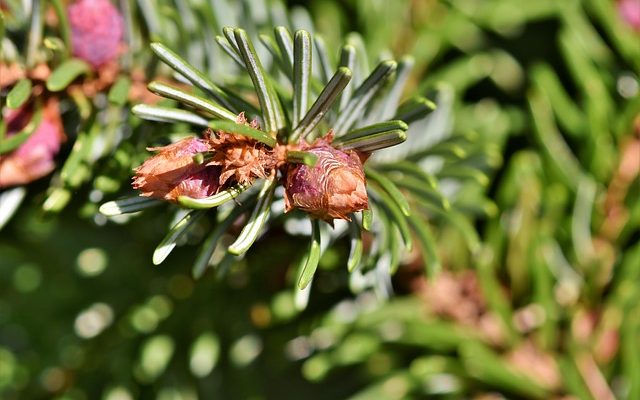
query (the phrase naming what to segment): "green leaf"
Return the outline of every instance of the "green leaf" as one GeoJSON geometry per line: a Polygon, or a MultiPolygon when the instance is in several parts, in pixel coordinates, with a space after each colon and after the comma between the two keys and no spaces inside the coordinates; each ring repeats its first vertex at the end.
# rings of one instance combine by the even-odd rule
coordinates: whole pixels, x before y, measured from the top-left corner
{"type": "Polygon", "coordinates": [[[303,151],[287,151],[287,162],[292,163],[304,164],[312,167],[316,165],[317,159],[316,155],[312,153],[303,151]]]}
{"type": "Polygon", "coordinates": [[[408,159],[418,162],[425,158],[429,156],[441,156],[449,158],[458,159],[462,159],[467,157],[468,155],[467,151],[459,144],[452,141],[442,141],[422,151],[415,153],[411,154],[408,159]]]}
{"type": "Polygon", "coordinates": [[[581,264],[585,265],[591,261],[596,257],[596,251],[593,246],[594,240],[591,234],[592,219],[592,215],[597,193],[597,187],[596,183],[592,178],[585,176],[580,179],[577,188],[576,197],[571,219],[571,236],[576,255],[578,260],[581,264]]]}
{"type": "Polygon", "coordinates": [[[483,172],[479,170],[474,166],[460,165],[452,164],[454,165],[446,165],[438,174],[438,178],[453,178],[463,180],[471,179],[483,186],[487,186],[490,182],[489,177],[483,172]]]}
{"type": "Polygon", "coordinates": [[[216,41],[221,48],[241,67],[244,67],[244,63],[242,59],[238,53],[234,49],[227,39],[222,36],[218,35],[216,37],[216,41]]]}
{"type": "Polygon", "coordinates": [[[633,312],[623,318],[620,330],[621,341],[620,346],[620,351],[622,368],[629,385],[627,398],[631,399],[640,396],[640,360],[633,355],[639,353],[640,347],[638,344],[637,338],[640,333],[640,320],[636,307],[633,312]]]}
{"type": "Polygon", "coordinates": [[[373,222],[373,212],[371,208],[369,209],[364,210],[361,212],[362,216],[362,227],[367,231],[371,231],[373,222]]]}
{"type": "Polygon", "coordinates": [[[65,53],[67,57],[72,51],[71,30],[67,16],[67,11],[66,7],[61,0],[51,0],[58,20],[58,27],[60,31],[60,36],[61,36],[65,46],[65,53]]]}
{"type": "Polygon", "coordinates": [[[466,367],[466,369],[472,377],[492,387],[496,387],[508,392],[529,398],[549,398],[550,394],[547,390],[526,375],[518,372],[505,360],[500,357],[488,348],[478,342],[472,341],[466,341],[460,344],[459,350],[461,358],[466,367]]]}
{"type": "MultiPolygon", "coordinates": [[[[402,249],[401,250],[399,235],[399,226],[396,224],[395,228],[392,221],[389,221],[388,227],[385,228],[385,234],[387,237],[387,243],[384,248],[388,256],[388,274],[391,275],[395,274],[400,265],[402,249]]],[[[383,262],[382,260],[378,262],[383,262]]]]}
{"type": "Polygon", "coordinates": [[[178,101],[215,117],[232,121],[236,121],[236,115],[227,109],[209,100],[193,94],[187,93],[180,89],[157,81],[154,81],[148,84],[148,89],[152,92],[161,96],[178,101]]]}
{"type": "Polygon", "coordinates": [[[238,46],[238,41],[235,35],[235,29],[230,27],[223,27],[223,33],[225,37],[230,45],[233,51],[238,55],[240,55],[239,44],[238,46]]]}
{"type": "Polygon", "coordinates": [[[607,0],[592,0],[588,3],[594,11],[595,16],[602,24],[609,37],[617,49],[624,57],[629,64],[633,65],[636,71],[640,71],[640,47],[637,43],[637,34],[625,24],[620,23],[620,16],[615,7],[613,7],[611,2],[607,0]]]}
{"type": "Polygon", "coordinates": [[[350,136],[346,138],[340,137],[333,141],[336,147],[347,150],[357,150],[363,152],[370,152],[397,145],[405,141],[407,137],[406,131],[397,129],[389,131],[384,131],[377,133],[354,138],[350,136]]]}
{"type": "Polygon", "coordinates": [[[192,274],[195,279],[202,277],[216,248],[219,240],[222,236],[240,216],[242,214],[247,211],[252,202],[250,201],[246,201],[241,205],[234,207],[229,214],[221,221],[214,228],[204,241],[199,252],[192,268],[192,274]]]}
{"type": "MultiPolygon", "coordinates": [[[[294,285],[293,292],[293,304],[295,312],[300,312],[305,310],[309,304],[309,300],[312,286],[308,285],[305,289],[300,290],[296,285],[294,285]]],[[[298,280],[307,261],[307,253],[301,255],[299,259],[296,263],[297,267],[296,268],[297,273],[296,278],[298,280]]]]}
{"type": "Polygon", "coordinates": [[[154,121],[175,123],[178,122],[184,122],[198,126],[207,127],[209,123],[208,120],[195,113],[177,108],[165,107],[142,104],[138,104],[131,109],[133,113],[140,118],[147,120],[154,121]]]}
{"type": "MultiPolygon", "coordinates": [[[[345,44],[341,49],[338,67],[345,67],[351,71],[355,71],[356,55],[356,48],[349,44],[345,44]]],[[[339,103],[338,108],[341,112],[346,107],[351,97],[353,90],[353,85],[351,85],[346,87],[341,94],[339,103]]]]}
{"type": "Polygon", "coordinates": [[[32,82],[28,79],[21,79],[10,91],[7,96],[7,107],[11,109],[17,109],[21,107],[29,98],[31,94],[32,86],[32,82]]]}
{"type": "Polygon", "coordinates": [[[567,133],[577,137],[586,132],[585,128],[586,122],[584,113],[567,92],[560,79],[551,67],[545,64],[538,64],[532,69],[531,78],[535,86],[539,87],[544,93],[549,100],[559,123],[566,129],[567,133]]]}
{"type": "Polygon", "coordinates": [[[470,251],[473,253],[477,252],[480,248],[481,242],[477,231],[467,217],[457,212],[451,211],[445,211],[435,208],[429,208],[436,214],[442,217],[446,221],[459,231],[462,235],[470,251]]]}
{"type": "Polygon", "coordinates": [[[193,209],[207,209],[219,206],[235,198],[250,187],[248,184],[244,185],[239,184],[237,185],[225,190],[212,196],[198,199],[185,196],[178,196],[178,203],[185,207],[193,209]]]}
{"type": "Polygon", "coordinates": [[[85,181],[90,178],[93,161],[92,159],[96,142],[100,143],[100,139],[103,139],[103,125],[94,118],[89,120],[83,125],[70,153],[61,169],[60,175],[65,185],[71,188],[77,188],[85,181]]]}
{"type": "Polygon", "coordinates": [[[450,209],[450,203],[446,197],[436,188],[425,185],[424,181],[410,176],[403,176],[402,178],[395,181],[397,185],[406,189],[418,198],[417,199],[426,204],[430,204],[440,210],[446,211],[450,209]]]}
{"type": "Polygon", "coordinates": [[[381,106],[381,110],[371,117],[381,120],[392,118],[397,111],[398,105],[408,79],[415,63],[413,57],[409,56],[404,56],[398,64],[394,81],[385,96],[381,106]]]}
{"type": "Polygon", "coordinates": [[[293,76],[293,112],[292,125],[296,127],[308,111],[309,91],[309,83],[311,76],[312,57],[311,53],[311,37],[309,33],[303,30],[295,32],[294,45],[293,76]]]}
{"type": "Polygon", "coordinates": [[[99,212],[103,215],[109,217],[115,216],[123,214],[136,212],[147,208],[163,204],[160,200],[147,197],[136,196],[126,198],[107,202],[99,206],[99,212]]]}
{"type": "Polygon", "coordinates": [[[258,237],[269,215],[274,191],[276,186],[277,180],[273,178],[265,180],[263,187],[258,195],[258,201],[247,223],[234,243],[228,247],[228,252],[235,255],[239,255],[243,254],[248,250],[258,237]]]}
{"type": "Polygon", "coordinates": [[[42,41],[43,27],[43,0],[33,0],[31,4],[31,18],[29,27],[27,48],[26,51],[26,63],[28,69],[34,67],[37,61],[37,55],[42,41]]]}
{"type": "Polygon", "coordinates": [[[83,60],[73,58],[63,62],[54,70],[47,80],[46,85],[47,89],[53,92],[57,92],[65,89],[78,77],[91,71],[91,67],[83,60]]]}
{"type": "Polygon", "coordinates": [[[214,130],[219,130],[252,138],[273,148],[277,143],[276,139],[275,139],[265,132],[252,128],[248,125],[240,124],[230,121],[217,120],[209,122],[208,126],[214,130]]]}
{"type": "Polygon", "coordinates": [[[437,251],[437,244],[429,225],[419,217],[409,218],[408,221],[418,240],[420,245],[420,249],[423,255],[422,260],[424,263],[427,277],[434,278],[441,269],[441,265],[437,251]]]}
{"type": "Polygon", "coordinates": [[[351,71],[341,66],[322,91],[307,113],[302,119],[300,123],[295,128],[290,138],[290,142],[294,142],[310,133],[323,118],[334,103],[338,96],[351,79],[351,71]]]}
{"type": "Polygon", "coordinates": [[[437,178],[433,175],[426,172],[414,162],[402,160],[396,162],[385,164],[376,165],[376,168],[386,171],[397,171],[424,182],[430,189],[438,189],[439,186],[437,178]]]}
{"type": "Polygon", "coordinates": [[[109,102],[113,104],[121,107],[125,105],[128,99],[129,91],[131,83],[130,79],[125,76],[120,76],[113,86],[109,89],[108,98],[109,102]]]}
{"type": "Polygon", "coordinates": [[[71,98],[74,103],[80,117],[83,122],[88,120],[91,116],[93,111],[93,106],[91,102],[84,93],[83,91],[79,90],[73,90],[68,93],[69,97],[71,98]]]}
{"type": "Polygon", "coordinates": [[[320,68],[320,81],[325,85],[329,80],[332,69],[330,59],[327,51],[325,42],[323,38],[318,35],[315,35],[314,40],[314,45],[319,62],[320,68]]]}
{"type": "Polygon", "coordinates": [[[162,263],[171,252],[172,252],[176,245],[178,240],[189,230],[198,219],[204,215],[204,211],[192,211],[187,214],[177,223],[173,226],[165,237],[156,248],[153,254],[152,260],[154,265],[158,265],[162,263]]]}
{"type": "Polygon", "coordinates": [[[150,45],[155,54],[165,63],[188,80],[194,85],[215,99],[215,101],[227,108],[234,110],[234,105],[227,95],[204,74],[177,54],[161,43],[156,42],[150,45]]]}
{"type": "Polygon", "coordinates": [[[287,28],[282,26],[277,26],[279,27],[274,28],[274,34],[277,45],[279,48],[281,56],[283,61],[288,67],[288,76],[291,76],[293,71],[294,55],[294,41],[290,32],[287,28]]]}
{"type": "Polygon", "coordinates": [[[375,136],[376,134],[398,130],[407,131],[408,125],[404,121],[398,120],[391,120],[363,127],[358,129],[352,130],[346,134],[334,140],[335,144],[349,142],[354,140],[365,139],[369,136],[375,136]]]}
{"type": "Polygon", "coordinates": [[[349,221],[350,247],[350,251],[347,264],[347,268],[349,272],[354,271],[360,264],[362,258],[363,252],[362,233],[360,227],[356,221],[353,215],[351,217],[351,221],[349,221]]]}
{"type": "Polygon", "coordinates": [[[259,38],[262,43],[267,49],[271,54],[273,58],[279,67],[285,75],[290,79],[292,78],[293,74],[292,66],[289,62],[284,60],[276,42],[271,37],[267,35],[261,34],[259,38]]]}
{"type": "Polygon", "coordinates": [[[376,196],[380,199],[379,205],[387,214],[392,223],[397,227],[402,237],[406,247],[410,251],[412,247],[412,238],[406,216],[402,212],[402,210],[398,206],[385,191],[379,190],[381,191],[375,191],[376,196]]]}
{"type": "Polygon", "coordinates": [[[285,120],[279,99],[275,93],[268,76],[264,71],[260,61],[245,31],[241,29],[235,29],[234,34],[238,47],[248,73],[252,81],[257,94],[261,109],[266,131],[270,133],[278,133],[285,125],[285,120]]]}
{"type": "Polygon", "coordinates": [[[320,258],[321,243],[320,242],[321,237],[320,232],[319,220],[315,219],[312,219],[312,229],[311,240],[305,263],[301,271],[298,283],[298,287],[301,291],[308,286],[312,279],[318,266],[320,258]]]}
{"type": "MultiPolygon", "coordinates": [[[[562,378],[564,386],[567,388],[567,392],[578,399],[591,400],[599,400],[594,397],[576,365],[575,355],[570,353],[568,356],[559,356],[557,360],[558,368],[562,378]]],[[[634,398],[629,396],[635,388],[631,386],[628,399],[634,398]]],[[[635,380],[628,382],[634,386],[635,386],[635,380]]],[[[626,353],[622,353],[623,357],[626,353]]]]}
{"type": "Polygon", "coordinates": [[[558,175],[561,177],[563,182],[573,190],[577,187],[578,178],[582,176],[583,172],[579,162],[564,139],[554,123],[551,109],[547,99],[540,91],[532,91],[528,98],[534,124],[534,132],[537,139],[558,175]]]}
{"type": "Polygon", "coordinates": [[[50,192],[45,200],[42,205],[42,209],[46,212],[58,212],[64,208],[72,198],[72,192],[66,188],[62,187],[56,187],[50,192]]]}
{"type": "Polygon", "coordinates": [[[412,122],[420,120],[428,115],[436,109],[436,104],[430,100],[423,97],[414,97],[401,104],[396,113],[393,119],[399,119],[404,121],[409,124],[412,122]]]}
{"type": "MultiPolygon", "coordinates": [[[[387,400],[412,398],[410,394],[418,393],[417,387],[420,380],[414,379],[404,370],[395,370],[388,374],[383,375],[377,380],[373,380],[353,394],[347,399],[352,400],[363,400],[372,399],[387,400]],[[389,388],[395,388],[390,391],[389,388]]],[[[449,379],[453,375],[444,375],[449,379]]],[[[420,379],[425,379],[421,375],[420,379]]],[[[423,382],[429,382],[427,379],[423,382]]]]}
{"type": "Polygon", "coordinates": [[[359,87],[355,91],[352,97],[343,110],[341,110],[339,117],[334,125],[334,129],[337,135],[345,134],[362,114],[368,103],[383,85],[389,76],[396,70],[397,64],[395,61],[389,60],[380,63],[376,68],[359,87]]]}
{"type": "Polygon", "coordinates": [[[8,138],[4,137],[2,139],[0,142],[0,154],[7,153],[16,149],[28,139],[37,129],[39,127],[42,120],[42,111],[41,107],[38,107],[35,113],[25,128],[8,138]]]}
{"type": "Polygon", "coordinates": [[[346,37],[346,43],[356,49],[356,62],[353,70],[354,74],[354,82],[358,83],[363,81],[371,69],[369,63],[369,55],[367,51],[364,39],[358,32],[349,32],[346,37]]]}
{"type": "Polygon", "coordinates": [[[152,38],[158,37],[161,33],[162,25],[160,18],[159,12],[159,8],[155,6],[155,2],[148,0],[137,0],[137,5],[140,13],[144,19],[145,25],[149,32],[152,38]]]}
{"type": "Polygon", "coordinates": [[[396,204],[405,216],[411,216],[410,208],[409,204],[403,194],[394,183],[391,179],[387,178],[385,175],[378,172],[371,168],[366,168],[366,175],[369,180],[370,179],[379,185],[390,197],[396,204]]]}

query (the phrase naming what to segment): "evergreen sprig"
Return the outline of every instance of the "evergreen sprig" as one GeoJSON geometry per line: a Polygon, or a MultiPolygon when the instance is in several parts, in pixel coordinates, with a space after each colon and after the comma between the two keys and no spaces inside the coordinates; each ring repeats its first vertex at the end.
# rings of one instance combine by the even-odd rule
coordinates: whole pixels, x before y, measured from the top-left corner
{"type": "MultiPolygon", "coordinates": [[[[217,41],[230,56],[242,65],[252,84],[259,104],[257,117],[259,129],[233,122],[233,112],[250,110],[233,109],[225,99],[230,96],[250,104],[246,93],[234,91],[233,85],[218,85],[174,51],[159,42],[150,46],[162,61],[193,86],[189,90],[152,81],[148,88],[157,94],[177,102],[179,108],[162,108],[158,106],[138,105],[132,109],[135,114],[144,119],[180,124],[185,123],[212,128],[214,132],[220,130],[256,140],[270,147],[312,142],[333,131],[333,146],[344,151],[356,151],[369,157],[372,152],[400,144],[406,140],[409,125],[395,116],[408,115],[411,122],[422,122],[435,108],[433,104],[407,112],[408,106],[398,104],[399,93],[411,63],[405,60],[400,63],[402,73],[396,73],[398,63],[391,60],[382,62],[367,76],[362,76],[353,83],[353,70],[343,65],[336,66],[334,76],[323,85],[321,72],[312,69],[312,58],[325,49],[313,46],[312,36],[302,29],[292,34],[284,27],[276,27],[274,40],[262,34],[261,39],[274,58],[272,68],[266,68],[245,30],[227,27],[217,41]],[[274,74],[273,68],[277,68],[290,84],[288,91],[284,82],[274,74]],[[343,91],[350,86],[355,89],[343,91]]],[[[385,176],[390,167],[384,163],[372,161],[367,170],[369,198],[368,225],[375,244],[373,252],[362,254],[362,242],[355,238],[348,270],[362,273],[373,268],[382,276],[395,272],[405,252],[411,249],[415,231],[423,241],[433,240],[426,221],[418,225],[409,223],[410,205],[405,196],[420,198],[420,192],[426,190],[432,198],[443,198],[435,187],[427,188],[396,185],[392,179],[385,176]]],[[[239,255],[244,254],[263,232],[274,217],[271,204],[282,200],[282,192],[274,192],[275,184],[284,177],[276,175],[264,181],[262,191],[250,190],[251,183],[232,187],[208,198],[199,199],[182,196],[177,200],[183,207],[199,209],[216,207],[235,198],[238,204],[255,203],[253,211],[244,215],[247,219],[235,243],[228,248],[229,253],[239,255]]],[[[308,253],[302,255],[299,287],[304,289],[311,282],[319,257],[328,244],[321,245],[321,231],[326,228],[312,219],[312,244],[308,253]]],[[[153,258],[160,263],[175,246],[175,242],[194,225],[178,222],[159,247],[162,257],[153,258]]],[[[317,157],[311,153],[290,151],[286,162],[314,165],[317,157]]],[[[212,241],[206,241],[193,273],[201,276],[203,263],[216,247],[212,241]]],[[[117,209],[127,212],[137,211],[136,204],[121,208],[116,201],[101,206],[103,214],[112,215],[117,209]]],[[[334,241],[346,232],[346,225],[339,225],[329,237],[334,241]]],[[[357,238],[354,230],[365,218],[352,215],[352,237],[357,238]]],[[[432,242],[419,246],[433,258],[437,255],[428,249],[435,247],[432,242]]],[[[436,273],[438,261],[430,263],[429,272],[436,273]]],[[[215,227],[212,238],[220,237],[219,227],[215,227]]],[[[244,214],[231,213],[240,221],[244,214]]],[[[329,60],[329,55],[323,53],[319,58],[329,60]]],[[[140,207],[148,207],[147,202],[140,202],[140,207]]],[[[426,101],[416,97],[415,104],[426,101]]],[[[353,59],[348,66],[356,67],[353,59]]]]}

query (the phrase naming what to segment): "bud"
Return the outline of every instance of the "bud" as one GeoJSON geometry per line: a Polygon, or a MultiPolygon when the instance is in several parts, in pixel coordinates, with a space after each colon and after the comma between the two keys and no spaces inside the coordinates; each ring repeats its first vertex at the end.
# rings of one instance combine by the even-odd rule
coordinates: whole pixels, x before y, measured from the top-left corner
{"type": "Polygon", "coordinates": [[[179,196],[188,196],[194,198],[202,198],[210,196],[216,193],[219,187],[218,183],[220,171],[220,167],[212,166],[207,163],[195,163],[194,156],[199,153],[210,151],[210,147],[206,141],[196,138],[187,138],[165,147],[147,148],[151,151],[160,151],[156,155],[148,159],[135,170],[136,174],[133,181],[133,187],[142,191],[141,196],[152,197],[172,201],[176,201],[179,196]]]}
{"type": "MultiPolygon", "coordinates": [[[[215,152],[210,163],[221,167],[219,185],[226,185],[230,182],[249,184],[258,178],[265,178],[273,172],[278,164],[278,152],[251,138],[230,132],[219,131],[215,132],[208,130],[204,135],[215,152]]],[[[257,121],[248,122],[243,112],[236,117],[236,123],[247,125],[255,129],[259,129],[257,121]]]]}
{"type": "MultiPolygon", "coordinates": [[[[7,154],[0,155],[0,188],[25,184],[47,175],[53,171],[55,167],[54,157],[58,153],[61,143],[65,138],[57,101],[50,98],[44,108],[41,122],[28,139],[15,150],[7,154]]],[[[13,136],[26,127],[33,117],[32,107],[26,105],[17,110],[10,110],[3,116],[7,124],[7,137],[13,136]]]]}
{"type": "Polygon", "coordinates": [[[626,23],[628,25],[637,32],[640,32],[640,0],[621,0],[617,2],[618,13],[626,23]]]}
{"type": "Polygon", "coordinates": [[[123,20],[122,16],[109,0],[79,0],[68,7],[68,15],[71,28],[71,34],[73,50],[73,55],[91,64],[95,69],[111,61],[116,60],[119,54],[123,35],[123,20]]]}
{"type": "Polygon", "coordinates": [[[368,208],[368,198],[365,183],[365,176],[362,163],[356,152],[350,151],[341,151],[331,146],[327,140],[321,139],[312,146],[304,150],[317,156],[317,163],[312,167],[302,164],[289,169],[286,178],[286,189],[285,198],[287,211],[293,208],[298,208],[317,218],[329,221],[335,218],[350,220],[349,214],[354,212],[363,210],[368,208]]]}

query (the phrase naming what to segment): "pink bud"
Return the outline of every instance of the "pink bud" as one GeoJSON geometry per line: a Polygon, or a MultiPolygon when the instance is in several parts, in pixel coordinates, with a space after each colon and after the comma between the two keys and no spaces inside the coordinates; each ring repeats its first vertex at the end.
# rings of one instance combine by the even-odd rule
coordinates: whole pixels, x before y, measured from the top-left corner
{"type": "Polygon", "coordinates": [[[212,150],[206,141],[196,138],[186,138],[176,143],[163,147],[147,149],[160,152],[146,161],[136,169],[136,174],[133,181],[133,188],[141,190],[143,196],[158,198],[176,202],[178,197],[183,195],[195,198],[202,198],[214,195],[219,187],[218,183],[220,172],[220,167],[197,163],[192,159],[197,153],[206,152],[212,150]]]}
{"type": "Polygon", "coordinates": [[[109,0],[79,0],[68,7],[68,13],[72,39],[73,55],[84,60],[96,68],[118,58],[123,35],[123,20],[122,16],[109,0]]]}
{"type": "Polygon", "coordinates": [[[618,12],[624,21],[635,31],[640,32],[640,0],[620,0],[617,4],[618,12]]]}
{"type": "MultiPolygon", "coordinates": [[[[49,174],[55,167],[54,157],[58,153],[61,143],[65,139],[57,101],[49,100],[43,111],[42,119],[39,125],[26,141],[15,150],[7,154],[0,156],[0,187],[4,187],[25,184],[49,174]]],[[[26,127],[33,117],[33,110],[29,106],[24,106],[19,109],[7,112],[5,116],[7,124],[7,137],[11,137],[26,127]]]]}
{"type": "Polygon", "coordinates": [[[352,151],[342,151],[332,147],[327,140],[321,140],[305,150],[317,156],[317,163],[312,167],[302,164],[289,169],[286,178],[286,205],[287,211],[293,208],[298,208],[315,217],[325,220],[331,220],[335,218],[350,220],[349,214],[354,212],[363,210],[368,208],[368,198],[365,183],[365,177],[362,163],[356,153],[352,151]]]}

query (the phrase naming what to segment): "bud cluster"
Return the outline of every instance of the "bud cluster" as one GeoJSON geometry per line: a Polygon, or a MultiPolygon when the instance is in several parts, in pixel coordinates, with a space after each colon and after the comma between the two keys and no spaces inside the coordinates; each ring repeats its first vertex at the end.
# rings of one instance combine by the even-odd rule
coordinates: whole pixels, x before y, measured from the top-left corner
{"type": "MultiPolygon", "coordinates": [[[[363,166],[360,156],[354,151],[343,151],[331,146],[332,133],[309,144],[280,144],[270,147],[252,138],[229,132],[208,129],[202,138],[187,138],[168,146],[148,149],[159,152],[137,168],[132,187],[141,191],[140,195],[176,202],[181,195],[199,199],[214,195],[235,185],[249,185],[257,179],[276,176],[280,172],[285,188],[286,211],[297,208],[317,218],[329,221],[336,218],[349,220],[349,214],[369,208],[363,166]],[[317,157],[314,166],[287,162],[287,152],[300,150],[307,152],[317,157]],[[198,159],[198,154],[203,154],[202,158],[198,159]]],[[[258,129],[257,121],[248,123],[242,112],[235,122],[258,129]]]]}
{"type": "Polygon", "coordinates": [[[124,28],[123,17],[115,6],[108,0],[80,0],[69,6],[68,11],[69,22],[71,27],[71,36],[74,56],[83,59],[96,69],[109,62],[116,60],[121,50],[124,28]]]}

